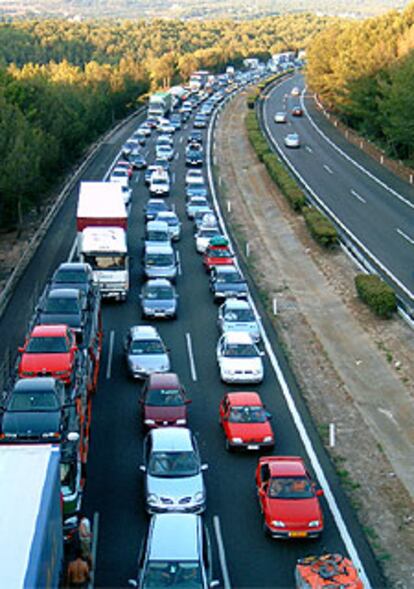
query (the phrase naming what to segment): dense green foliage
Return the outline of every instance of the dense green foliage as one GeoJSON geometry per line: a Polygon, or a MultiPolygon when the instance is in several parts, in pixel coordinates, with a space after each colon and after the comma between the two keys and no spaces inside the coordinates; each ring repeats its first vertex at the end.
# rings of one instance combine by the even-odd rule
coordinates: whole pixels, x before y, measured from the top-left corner
{"type": "Polygon", "coordinates": [[[307,207],[303,209],[303,213],[306,224],[313,238],[321,245],[327,248],[331,248],[337,245],[338,241],[338,236],[336,228],[329,219],[314,207],[307,207]]]}
{"type": "Polygon", "coordinates": [[[397,308],[396,295],[390,286],[383,281],[380,277],[374,275],[358,274],[355,279],[355,284],[358,296],[363,302],[367,304],[376,315],[385,318],[390,318],[397,308]]]}
{"type": "Polygon", "coordinates": [[[412,160],[414,156],[414,4],[410,4],[403,12],[392,11],[382,16],[359,22],[347,21],[337,22],[317,35],[308,50],[307,78],[310,88],[318,94],[326,105],[338,112],[345,122],[367,137],[377,142],[392,156],[412,160]]]}

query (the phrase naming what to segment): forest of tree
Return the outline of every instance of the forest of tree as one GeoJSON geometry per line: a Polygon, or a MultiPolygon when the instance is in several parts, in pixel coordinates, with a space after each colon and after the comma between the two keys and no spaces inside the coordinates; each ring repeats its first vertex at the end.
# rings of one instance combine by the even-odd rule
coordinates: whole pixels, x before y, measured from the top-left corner
{"type": "Polygon", "coordinates": [[[229,62],[238,65],[247,56],[269,57],[271,53],[308,46],[314,34],[335,21],[304,14],[296,16],[276,17],[244,22],[226,21],[176,21],[170,20],[142,21],[91,21],[78,23],[60,20],[26,21],[0,24],[0,226],[10,227],[22,225],[25,211],[42,204],[45,194],[92,141],[115,121],[137,106],[137,98],[150,90],[186,80],[191,72],[200,67],[219,72],[229,62]]]}
{"type": "Polygon", "coordinates": [[[338,21],[317,35],[308,48],[307,78],[310,89],[318,94],[326,106],[334,110],[344,121],[366,137],[376,142],[392,156],[414,163],[414,2],[402,12],[392,11],[382,16],[359,22],[338,21]]]}

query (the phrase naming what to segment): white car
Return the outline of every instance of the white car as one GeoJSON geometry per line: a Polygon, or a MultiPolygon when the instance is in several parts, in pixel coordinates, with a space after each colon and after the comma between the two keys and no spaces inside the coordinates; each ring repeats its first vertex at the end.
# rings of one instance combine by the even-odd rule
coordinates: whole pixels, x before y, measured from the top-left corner
{"type": "Polygon", "coordinates": [[[282,111],[281,112],[277,112],[274,117],[275,124],[276,123],[286,123],[287,121],[287,113],[282,111]]]}
{"type": "Polygon", "coordinates": [[[168,121],[169,122],[165,122],[158,125],[157,130],[159,133],[172,134],[176,131],[175,127],[168,121]]]}
{"type": "Polygon", "coordinates": [[[186,185],[201,185],[205,184],[203,174],[204,173],[200,170],[196,169],[189,169],[186,174],[185,181],[186,185]]]}
{"type": "Polygon", "coordinates": [[[174,150],[172,146],[168,145],[160,144],[162,145],[156,145],[156,149],[155,150],[157,159],[170,161],[173,159],[174,155],[174,150]]]}
{"type": "Polygon", "coordinates": [[[298,96],[300,95],[300,91],[299,87],[296,86],[292,88],[291,93],[292,96],[298,96]]]}
{"type": "Polygon", "coordinates": [[[170,191],[170,181],[168,172],[161,168],[159,168],[152,172],[150,179],[149,188],[151,194],[155,196],[168,196],[170,191]]]}
{"type": "Polygon", "coordinates": [[[249,302],[245,299],[229,298],[219,307],[217,323],[219,330],[222,334],[240,332],[249,333],[255,343],[261,340],[260,329],[252,308],[249,302]]]}
{"type": "Polygon", "coordinates": [[[150,127],[145,123],[143,123],[137,130],[136,132],[143,136],[147,137],[151,136],[151,127],[150,127]]]}
{"type": "Polygon", "coordinates": [[[123,179],[126,179],[129,183],[129,178],[128,169],[122,166],[118,167],[115,167],[112,171],[110,176],[109,179],[110,182],[114,182],[123,181],[123,179]]]}
{"type": "Polygon", "coordinates": [[[262,356],[265,354],[258,349],[249,333],[244,332],[226,333],[219,338],[216,351],[221,380],[226,383],[233,383],[237,384],[250,383],[261,383],[264,375],[264,370],[262,356]]]}
{"type": "Polygon", "coordinates": [[[197,252],[203,254],[206,250],[209,244],[210,240],[214,237],[221,235],[219,230],[217,226],[209,227],[202,226],[195,235],[195,246],[197,252]]]}
{"type": "Polygon", "coordinates": [[[291,148],[299,148],[300,146],[300,139],[298,134],[296,133],[291,133],[287,135],[286,135],[284,139],[284,143],[286,147],[291,148]]]}

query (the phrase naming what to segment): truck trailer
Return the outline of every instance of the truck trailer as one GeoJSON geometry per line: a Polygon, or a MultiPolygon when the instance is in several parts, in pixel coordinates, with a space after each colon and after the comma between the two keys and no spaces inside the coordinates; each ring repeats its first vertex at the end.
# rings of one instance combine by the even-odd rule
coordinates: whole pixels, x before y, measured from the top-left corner
{"type": "Polygon", "coordinates": [[[148,117],[153,117],[157,118],[162,117],[166,117],[170,111],[172,107],[172,94],[169,92],[158,92],[150,96],[148,106],[148,117]]]}
{"type": "Polygon", "coordinates": [[[61,579],[63,556],[63,535],[60,490],[60,448],[53,445],[17,445],[0,447],[0,471],[1,475],[0,498],[2,509],[0,523],[0,586],[8,589],[57,588],[61,579]]]}
{"type": "Polygon", "coordinates": [[[121,185],[115,182],[81,182],[79,192],[77,212],[77,227],[78,235],[87,227],[95,226],[120,227],[126,230],[128,217],[121,185]]]}

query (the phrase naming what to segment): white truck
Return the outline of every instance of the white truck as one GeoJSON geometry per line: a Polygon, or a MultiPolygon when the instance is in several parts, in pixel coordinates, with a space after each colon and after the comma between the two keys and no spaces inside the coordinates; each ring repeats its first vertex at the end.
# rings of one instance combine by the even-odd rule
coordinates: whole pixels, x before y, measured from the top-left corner
{"type": "Polygon", "coordinates": [[[172,107],[172,95],[169,91],[167,92],[158,92],[151,95],[149,99],[148,108],[148,118],[160,118],[165,117],[170,111],[172,107]]]}
{"type": "Polygon", "coordinates": [[[129,290],[129,262],[127,244],[127,214],[121,184],[114,182],[82,182],[80,188],[77,215],[78,245],[78,253],[81,261],[90,264],[93,270],[94,279],[100,290],[102,296],[125,300],[129,290]]]}

